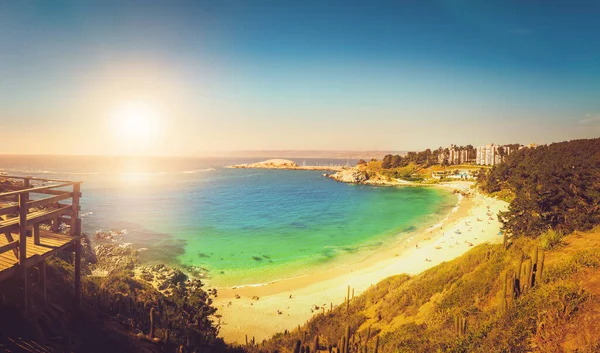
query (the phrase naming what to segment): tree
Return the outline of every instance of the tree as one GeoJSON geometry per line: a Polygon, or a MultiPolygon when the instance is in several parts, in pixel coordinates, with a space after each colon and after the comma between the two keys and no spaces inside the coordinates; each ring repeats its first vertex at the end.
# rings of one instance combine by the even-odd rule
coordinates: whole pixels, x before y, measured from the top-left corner
{"type": "Polygon", "coordinates": [[[382,166],[383,169],[387,169],[391,168],[391,165],[392,155],[388,154],[389,155],[385,155],[383,159],[382,166]]]}
{"type": "Polygon", "coordinates": [[[513,192],[515,196],[507,211],[500,215],[504,230],[515,236],[537,236],[550,228],[567,234],[575,230],[587,230],[600,223],[600,149],[600,138],[584,140],[576,140],[531,148],[525,148],[512,152],[506,162],[493,167],[488,174],[478,174],[478,182],[482,190],[489,192],[496,192],[507,189],[513,192]]]}

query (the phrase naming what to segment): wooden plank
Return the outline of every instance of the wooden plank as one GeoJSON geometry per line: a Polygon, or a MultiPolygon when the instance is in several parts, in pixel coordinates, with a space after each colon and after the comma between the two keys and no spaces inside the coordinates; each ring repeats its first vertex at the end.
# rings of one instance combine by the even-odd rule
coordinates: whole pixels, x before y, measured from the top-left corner
{"type": "MultiPolygon", "coordinates": [[[[68,199],[73,197],[73,193],[71,192],[65,192],[65,193],[54,196],[41,199],[28,202],[28,207],[30,208],[34,208],[56,203],[63,200],[68,199]]],[[[0,214],[3,214],[1,213],[2,209],[0,209],[0,214]]]]}
{"type": "MultiPolygon", "coordinates": [[[[44,191],[49,191],[47,190],[65,187],[69,186],[80,185],[80,183],[68,182],[69,183],[65,183],[53,185],[49,185],[31,188],[29,188],[8,192],[4,193],[0,193],[0,198],[5,197],[24,194],[31,193],[44,193],[44,191]]],[[[68,191],[60,191],[63,192],[63,193],[68,191]]]]}
{"type": "Polygon", "coordinates": [[[60,208],[50,211],[45,211],[38,215],[32,216],[27,220],[32,223],[37,223],[45,221],[53,218],[57,216],[72,214],[71,213],[72,208],[69,205],[65,207],[60,208]]]}
{"type": "MultiPolygon", "coordinates": [[[[12,233],[6,232],[5,235],[7,242],[10,243],[14,241],[14,239],[11,234],[12,233]]],[[[13,249],[14,256],[18,259],[19,253],[17,249],[13,249]]]]}
{"type": "Polygon", "coordinates": [[[8,214],[17,213],[18,211],[18,206],[14,205],[16,206],[9,206],[1,208],[0,209],[0,215],[4,215],[8,214]]]}
{"type": "Polygon", "coordinates": [[[18,179],[23,180],[28,179],[32,181],[56,182],[63,183],[77,183],[81,184],[82,182],[78,181],[66,180],[55,179],[51,179],[35,177],[28,176],[28,177],[19,176],[5,175],[0,175],[1,180],[2,179],[18,179]]]}
{"type": "Polygon", "coordinates": [[[17,265],[17,261],[14,257],[11,259],[6,258],[4,257],[0,257],[0,268],[9,268],[13,266],[17,265]]]}
{"type": "MultiPolygon", "coordinates": [[[[23,186],[9,185],[0,185],[0,188],[9,190],[14,191],[28,191],[32,193],[40,194],[61,195],[71,192],[66,190],[55,190],[51,189],[31,191],[32,189],[27,190],[23,190],[23,186]]],[[[4,196],[3,193],[0,193],[0,198],[3,200],[15,200],[16,203],[18,194],[11,196],[4,196]]],[[[64,187],[66,186],[54,185],[47,185],[46,187],[57,188],[64,187]]]]}
{"type": "Polygon", "coordinates": [[[12,241],[5,245],[0,246],[0,253],[3,253],[18,248],[19,244],[19,242],[17,241],[12,241]]]}
{"type": "MultiPolygon", "coordinates": [[[[65,215],[69,215],[72,211],[72,206],[65,206],[57,209],[47,210],[43,210],[30,213],[27,216],[27,221],[31,224],[39,223],[53,218],[58,217],[65,215]]],[[[19,219],[15,217],[4,221],[0,221],[0,233],[15,230],[19,228],[19,219]]]]}

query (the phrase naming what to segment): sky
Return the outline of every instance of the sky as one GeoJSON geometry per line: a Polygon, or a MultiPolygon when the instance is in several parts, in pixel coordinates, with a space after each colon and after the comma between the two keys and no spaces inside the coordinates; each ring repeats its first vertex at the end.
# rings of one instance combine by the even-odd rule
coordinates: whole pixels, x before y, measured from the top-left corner
{"type": "Polygon", "coordinates": [[[419,150],[441,146],[498,143],[542,143],[600,136],[600,1],[349,1],[139,1],[1,1],[0,6],[0,129],[3,133],[0,154],[95,154],[200,155],[240,150],[419,150]]]}

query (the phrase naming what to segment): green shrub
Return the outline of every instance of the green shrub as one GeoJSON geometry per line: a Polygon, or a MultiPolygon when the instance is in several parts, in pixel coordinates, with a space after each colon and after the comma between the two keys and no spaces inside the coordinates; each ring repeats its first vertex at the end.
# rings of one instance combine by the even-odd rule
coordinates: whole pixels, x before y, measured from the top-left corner
{"type": "Polygon", "coordinates": [[[553,250],[565,244],[562,239],[563,239],[564,235],[563,233],[554,230],[550,230],[541,235],[541,243],[542,249],[547,250],[553,250]]]}

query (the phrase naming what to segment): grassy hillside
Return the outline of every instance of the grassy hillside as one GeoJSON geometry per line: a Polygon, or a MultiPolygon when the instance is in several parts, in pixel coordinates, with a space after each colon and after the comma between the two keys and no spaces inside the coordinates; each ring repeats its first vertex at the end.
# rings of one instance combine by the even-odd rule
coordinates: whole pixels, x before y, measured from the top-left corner
{"type": "Polygon", "coordinates": [[[349,306],[341,305],[329,312],[316,315],[305,325],[291,332],[278,334],[261,346],[249,350],[265,352],[291,352],[299,337],[310,347],[316,335],[321,349],[340,345],[340,340],[349,332],[350,352],[364,351],[373,352],[379,340],[378,352],[600,352],[600,299],[600,227],[588,232],[577,232],[551,244],[552,250],[541,251],[543,239],[518,239],[505,251],[501,245],[482,245],[453,261],[439,265],[417,276],[400,275],[388,278],[352,300],[349,306]],[[513,295],[513,275],[519,267],[525,272],[539,247],[537,277],[532,287],[526,273],[519,271],[522,287],[518,298],[513,295]]]}

